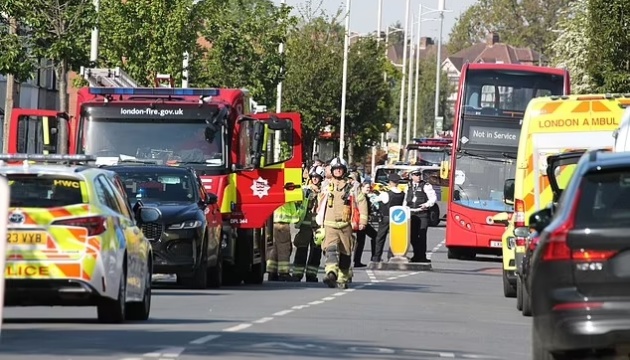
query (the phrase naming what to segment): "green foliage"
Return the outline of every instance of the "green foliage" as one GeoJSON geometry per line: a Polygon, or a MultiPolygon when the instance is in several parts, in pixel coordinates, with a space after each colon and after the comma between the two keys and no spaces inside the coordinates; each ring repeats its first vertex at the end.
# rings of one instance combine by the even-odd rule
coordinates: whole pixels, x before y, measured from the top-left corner
{"type": "Polygon", "coordinates": [[[257,102],[271,107],[275,102],[277,85],[284,77],[285,56],[278,51],[279,45],[285,41],[289,30],[295,26],[297,19],[290,15],[291,8],[287,6],[277,7],[269,0],[229,0],[224,2],[217,2],[208,6],[206,26],[202,33],[213,46],[208,52],[204,68],[205,75],[202,80],[206,85],[212,86],[236,88],[246,87],[257,102]]]}
{"type": "Polygon", "coordinates": [[[630,24],[627,20],[630,7],[630,0],[590,0],[588,4],[588,24],[587,33],[590,40],[587,67],[587,71],[591,78],[595,87],[601,92],[630,92],[630,63],[627,58],[630,51],[630,24]]]}
{"type": "Polygon", "coordinates": [[[559,34],[548,30],[553,28],[561,17],[561,11],[573,0],[547,0],[543,1],[537,0],[480,0],[464,12],[452,30],[450,37],[449,51],[453,53],[480,41],[491,31],[495,31],[499,33],[502,42],[515,46],[524,47],[531,47],[545,55],[549,55],[549,47],[559,34]]]}
{"type": "Polygon", "coordinates": [[[385,125],[388,121],[389,110],[392,104],[391,92],[388,84],[384,82],[383,74],[389,61],[384,57],[382,49],[373,38],[365,38],[360,40],[351,47],[349,56],[346,119],[346,136],[351,139],[358,155],[362,155],[361,150],[366,150],[379,140],[380,134],[386,130],[385,125]]]}
{"type": "Polygon", "coordinates": [[[553,29],[559,33],[558,37],[551,45],[552,64],[557,67],[566,67],[570,72],[572,93],[576,93],[580,94],[591,93],[595,91],[590,78],[584,65],[588,62],[588,56],[590,49],[590,41],[588,31],[588,0],[574,0],[567,8],[562,10],[561,16],[555,29],[553,29]]]}
{"type": "Polygon", "coordinates": [[[79,0],[34,0],[28,1],[12,0],[3,2],[0,6],[0,12],[16,19],[19,26],[18,35],[10,35],[4,18],[4,26],[0,26],[0,47],[4,49],[0,57],[0,74],[13,73],[23,80],[31,76],[30,73],[36,68],[39,59],[48,60],[56,69],[60,66],[69,70],[86,63],[88,56],[90,33],[95,21],[95,14],[92,2],[79,0]]]}
{"type": "Polygon", "coordinates": [[[283,107],[287,110],[298,111],[302,114],[304,142],[309,145],[328,119],[335,124],[339,124],[343,54],[343,30],[340,25],[337,17],[317,17],[304,22],[288,36],[286,50],[286,79],[283,83],[283,107]]]}
{"type": "MultiPolygon", "coordinates": [[[[207,6],[214,1],[204,0],[197,2],[190,0],[155,0],[151,1],[139,0],[101,0],[98,17],[100,34],[99,55],[99,63],[109,67],[120,66],[142,85],[152,85],[157,74],[170,74],[177,82],[181,82],[183,67],[183,53],[188,51],[192,60],[200,57],[201,49],[197,42],[198,34],[202,28],[207,6]]],[[[193,72],[188,80],[193,83],[197,74],[193,72]]]]}

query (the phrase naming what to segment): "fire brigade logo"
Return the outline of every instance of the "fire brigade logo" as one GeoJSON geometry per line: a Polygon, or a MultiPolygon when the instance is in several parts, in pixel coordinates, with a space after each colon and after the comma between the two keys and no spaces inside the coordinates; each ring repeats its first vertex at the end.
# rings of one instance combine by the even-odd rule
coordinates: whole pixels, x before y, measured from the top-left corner
{"type": "Polygon", "coordinates": [[[253,185],[250,188],[252,189],[253,193],[254,196],[258,196],[261,200],[264,196],[269,196],[268,190],[269,192],[270,187],[268,183],[268,180],[264,179],[260,176],[259,178],[253,181],[253,185]]]}

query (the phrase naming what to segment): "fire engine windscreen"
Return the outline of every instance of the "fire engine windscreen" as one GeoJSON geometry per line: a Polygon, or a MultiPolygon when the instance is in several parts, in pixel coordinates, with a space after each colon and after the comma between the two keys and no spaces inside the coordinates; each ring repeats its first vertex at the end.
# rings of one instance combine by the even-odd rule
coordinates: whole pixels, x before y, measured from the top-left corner
{"type": "Polygon", "coordinates": [[[207,140],[205,134],[206,125],[203,119],[158,119],[154,118],[142,119],[115,119],[90,117],[83,120],[83,153],[102,157],[129,157],[139,159],[152,159],[164,161],[175,161],[185,163],[204,163],[210,166],[220,166],[224,164],[224,151],[223,131],[217,131],[213,139],[207,140]]]}
{"type": "Polygon", "coordinates": [[[507,211],[511,211],[511,206],[504,203],[503,198],[504,183],[506,179],[514,178],[516,169],[516,163],[513,159],[505,158],[501,153],[489,152],[485,154],[481,153],[466,152],[459,155],[456,160],[456,170],[462,176],[456,177],[453,194],[453,201],[461,205],[477,209],[500,212],[507,211]]]}
{"type": "Polygon", "coordinates": [[[441,162],[448,159],[447,152],[445,151],[434,151],[413,149],[409,151],[409,161],[416,165],[425,166],[439,166],[441,162]]]}

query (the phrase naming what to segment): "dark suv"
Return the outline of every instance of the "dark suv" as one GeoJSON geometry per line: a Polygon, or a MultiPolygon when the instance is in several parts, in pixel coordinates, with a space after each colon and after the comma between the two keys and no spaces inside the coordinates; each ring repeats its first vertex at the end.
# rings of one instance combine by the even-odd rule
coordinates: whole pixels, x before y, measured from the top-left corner
{"type": "Polygon", "coordinates": [[[541,231],[539,241],[531,259],[531,274],[528,278],[531,293],[533,358],[538,360],[547,359],[571,359],[585,356],[611,356],[621,346],[630,343],[630,154],[593,150],[585,153],[578,162],[573,176],[566,189],[562,193],[557,206],[534,213],[529,221],[531,227],[541,231]]]}
{"type": "Polygon", "coordinates": [[[143,224],[142,229],[146,237],[151,241],[154,257],[154,274],[176,274],[178,284],[195,288],[220,287],[222,282],[221,235],[222,219],[216,195],[207,193],[194,169],[157,165],[119,165],[106,167],[118,174],[122,180],[129,198],[131,202],[141,201],[144,205],[158,208],[162,214],[161,222],[143,224]]]}

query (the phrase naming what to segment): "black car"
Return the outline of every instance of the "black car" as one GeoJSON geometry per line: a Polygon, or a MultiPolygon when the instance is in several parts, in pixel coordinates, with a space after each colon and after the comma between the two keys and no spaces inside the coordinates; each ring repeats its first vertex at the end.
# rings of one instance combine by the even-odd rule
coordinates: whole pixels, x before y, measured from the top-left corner
{"type": "Polygon", "coordinates": [[[599,150],[586,152],[581,158],[567,187],[563,192],[554,213],[548,208],[533,214],[529,221],[530,226],[541,231],[539,242],[532,256],[529,283],[533,321],[532,336],[534,359],[574,359],[583,356],[611,356],[622,346],[630,343],[630,153],[611,153],[599,150]]]}
{"type": "MultiPolygon", "coordinates": [[[[523,257],[516,261],[520,261],[519,270],[516,275],[518,277],[517,286],[517,309],[521,311],[524,316],[531,316],[531,299],[529,285],[530,283],[529,278],[531,271],[531,260],[534,252],[540,240],[540,233],[544,228],[536,227],[531,229],[527,228],[516,228],[514,232],[516,239],[522,238],[526,240],[525,252],[523,257]]],[[[546,174],[552,193],[552,201],[549,207],[549,212],[544,212],[539,214],[534,217],[536,223],[543,226],[546,222],[545,219],[541,219],[540,216],[552,216],[556,209],[558,200],[564,189],[557,179],[557,175],[571,167],[575,167],[586,150],[576,150],[554,155],[548,156],[546,174]]]]}
{"type": "Polygon", "coordinates": [[[142,229],[146,237],[151,241],[154,255],[153,269],[155,274],[176,274],[178,284],[195,288],[220,287],[222,282],[221,237],[222,219],[216,195],[207,193],[194,169],[157,165],[119,165],[106,167],[118,174],[122,180],[127,194],[131,202],[141,201],[144,206],[158,207],[162,214],[161,222],[143,224],[142,229]]]}

